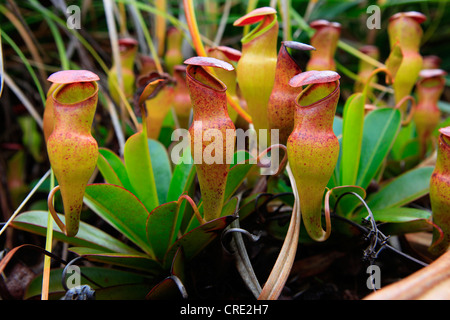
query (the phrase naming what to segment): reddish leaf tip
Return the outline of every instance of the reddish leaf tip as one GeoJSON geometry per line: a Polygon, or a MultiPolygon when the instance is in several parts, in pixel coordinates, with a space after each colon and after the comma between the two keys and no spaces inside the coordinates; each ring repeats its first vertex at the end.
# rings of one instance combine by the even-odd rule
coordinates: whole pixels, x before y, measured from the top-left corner
{"type": "Polygon", "coordinates": [[[420,24],[426,21],[427,19],[427,17],[423,14],[419,12],[415,11],[411,11],[407,12],[403,12],[397,13],[390,17],[389,21],[392,21],[401,17],[406,17],[411,18],[420,24]]]}
{"type": "Polygon", "coordinates": [[[448,73],[441,69],[424,69],[420,71],[419,76],[422,78],[429,78],[446,76],[447,74],[448,73]]]}
{"type": "Polygon", "coordinates": [[[450,139],[450,126],[446,126],[448,127],[441,128],[440,127],[439,132],[447,137],[449,137],[450,139]]]}
{"type": "Polygon", "coordinates": [[[230,64],[222,60],[210,57],[205,57],[198,56],[194,57],[191,57],[184,61],[185,64],[192,65],[211,67],[216,67],[224,69],[228,71],[230,71],[234,70],[234,67],[230,64]]]}
{"type": "Polygon", "coordinates": [[[292,49],[305,51],[312,50],[316,50],[316,48],[310,45],[294,41],[282,41],[282,43],[284,46],[292,49]]]}
{"type": "Polygon", "coordinates": [[[253,10],[235,21],[233,24],[235,26],[243,26],[253,24],[262,20],[265,16],[270,15],[275,15],[277,12],[274,8],[270,7],[262,7],[253,10]]]}
{"type": "Polygon", "coordinates": [[[289,80],[289,85],[293,87],[298,87],[311,84],[326,83],[336,81],[340,79],[340,75],[336,72],[328,70],[323,71],[311,70],[298,74],[289,80]]]}
{"type": "Polygon", "coordinates": [[[118,40],[118,44],[121,46],[134,46],[138,45],[138,41],[133,38],[122,38],[118,40]]]}
{"type": "Polygon", "coordinates": [[[47,80],[54,83],[58,83],[62,84],[80,82],[84,82],[99,81],[100,79],[98,75],[90,71],[86,70],[63,70],[54,73],[49,76],[47,80]]]}
{"type": "Polygon", "coordinates": [[[241,51],[235,49],[230,47],[224,46],[217,46],[208,49],[208,52],[213,52],[211,51],[217,50],[221,52],[229,59],[236,62],[241,58],[241,51]]]}
{"type": "Polygon", "coordinates": [[[327,20],[323,19],[319,19],[319,20],[312,21],[310,24],[310,27],[315,29],[317,30],[324,27],[332,27],[339,30],[341,29],[341,24],[337,22],[331,22],[327,20]]]}

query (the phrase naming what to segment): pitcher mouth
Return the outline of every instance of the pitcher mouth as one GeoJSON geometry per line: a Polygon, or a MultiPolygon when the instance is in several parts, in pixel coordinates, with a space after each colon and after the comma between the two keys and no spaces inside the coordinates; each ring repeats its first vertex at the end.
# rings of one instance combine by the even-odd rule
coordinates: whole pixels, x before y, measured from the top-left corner
{"type": "Polygon", "coordinates": [[[445,148],[450,148],[450,127],[447,127],[439,129],[440,134],[439,137],[440,141],[447,147],[445,148]]]}
{"type": "Polygon", "coordinates": [[[82,102],[90,99],[98,94],[98,85],[96,81],[91,81],[89,82],[83,82],[65,83],[60,85],[53,91],[52,96],[53,101],[58,104],[64,106],[71,106],[82,102]],[[70,92],[70,89],[82,89],[82,92],[77,94],[70,92]]]}
{"type": "Polygon", "coordinates": [[[204,67],[195,65],[188,65],[186,71],[186,77],[190,79],[197,84],[212,90],[219,92],[226,92],[227,88],[227,86],[220,80],[216,77],[214,76],[204,69],[204,67]],[[208,78],[208,83],[203,82],[198,78],[193,75],[200,73],[201,73],[202,78],[208,78]]]}
{"type": "Polygon", "coordinates": [[[300,105],[299,102],[303,95],[304,94],[319,84],[314,84],[310,85],[306,88],[299,94],[295,100],[296,106],[300,108],[311,108],[323,102],[324,101],[329,99],[335,96],[339,92],[340,88],[340,81],[338,80],[334,80],[335,86],[334,90],[324,97],[310,104],[306,105],[300,105]]]}

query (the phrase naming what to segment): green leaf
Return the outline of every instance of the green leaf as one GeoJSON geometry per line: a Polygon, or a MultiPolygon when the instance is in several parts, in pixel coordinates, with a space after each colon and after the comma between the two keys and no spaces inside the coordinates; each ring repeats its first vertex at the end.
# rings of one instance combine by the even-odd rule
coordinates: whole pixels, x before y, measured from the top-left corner
{"type": "Polygon", "coordinates": [[[149,213],[145,207],[132,193],[121,187],[108,184],[93,184],[86,187],[84,202],[98,215],[153,258],[155,257],[153,251],[147,240],[146,231],[146,223],[149,213]]]}
{"type": "Polygon", "coordinates": [[[148,139],[148,144],[153,172],[154,178],[157,182],[156,187],[158,196],[158,200],[160,204],[165,203],[167,198],[169,187],[172,177],[171,165],[167,151],[163,144],[158,141],[152,139],[148,139]]]}
{"type": "MultiPolygon", "coordinates": [[[[84,277],[81,277],[81,283],[91,286],[96,292],[96,299],[110,299],[113,297],[116,299],[141,299],[146,296],[144,291],[143,296],[139,290],[127,290],[125,286],[129,286],[138,284],[149,287],[153,281],[153,277],[125,271],[99,267],[80,267],[81,273],[94,281],[104,289],[101,289],[84,277]],[[110,293],[112,289],[115,293],[110,293]]],[[[62,285],[62,280],[63,268],[57,268],[50,271],[49,294],[50,299],[54,298],[58,299],[64,295],[65,291],[62,285]]],[[[24,299],[40,299],[42,292],[42,274],[35,277],[28,286],[24,295],[24,299]]]]}
{"type": "Polygon", "coordinates": [[[377,192],[369,196],[367,203],[372,210],[382,209],[403,206],[425,195],[429,192],[429,185],[431,176],[434,169],[433,167],[421,167],[409,171],[397,177],[384,186],[377,192]]]}
{"type": "Polygon", "coordinates": [[[128,254],[120,253],[108,252],[104,252],[100,250],[90,248],[78,247],[73,247],[69,249],[69,250],[91,261],[109,264],[127,268],[130,268],[146,272],[152,274],[156,275],[162,272],[161,266],[158,262],[154,260],[149,258],[149,256],[141,253],[128,254]]]}
{"type": "MultiPolygon", "coordinates": [[[[113,184],[124,187],[119,176],[117,171],[116,173],[116,168],[114,168],[114,164],[110,162],[110,157],[114,159],[115,154],[111,151],[103,148],[99,148],[99,155],[97,161],[97,167],[105,180],[106,183],[113,184]]],[[[124,171],[125,167],[122,163],[124,171]]]]}
{"type": "Polygon", "coordinates": [[[368,114],[365,119],[364,124],[362,146],[357,180],[356,184],[366,189],[369,185],[371,181],[375,176],[382,165],[394,142],[401,124],[401,115],[399,109],[385,108],[381,108],[373,111],[368,114]]]}
{"type": "Polygon", "coordinates": [[[159,206],[152,211],[149,216],[147,222],[147,234],[148,240],[154,250],[156,258],[160,261],[162,261],[168,249],[175,241],[178,235],[182,218],[183,217],[179,217],[180,208],[182,201],[172,201],[159,206]]]}
{"type": "Polygon", "coordinates": [[[419,219],[428,219],[431,217],[431,213],[428,211],[419,209],[404,207],[393,207],[395,208],[390,208],[379,210],[373,210],[372,212],[375,220],[381,222],[385,222],[383,223],[389,222],[394,223],[407,222],[419,219]]]}
{"type": "Polygon", "coordinates": [[[190,186],[194,180],[196,171],[193,162],[190,150],[191,149],[187,148],[183,150],[183,154],[181,155],[180,162],[174,167],[172,178],[170,182],[167,198],[167,202],[172,201],[176,201],[180,197],[182,193],[188,191],[190,188],[190,186]]]}
{"type": "MultiPolygon", "coordinates": [[[[67,237],[54,222],[53,227],[53,237],[57,240],[71,244],[71,245],[87,247],[104,251],[105,252],[118,252],[126,254],[132,254],[137,253],[137,251],[101,230],[90,225],[80,220],[80,227],[76,237],[67,237]]],[[[44,236],[46,236],[48,211],[30,211],[19,214],[10,225],[16,228],[44,236]]],[[[64,222],[64,215],[58,215],[60,219],[64,222]]]]}
{"type": "Polygon", "coordinates": [[[401,127],[394,143],[390,154],[393,159],[398,161],[403,159],[408,155],[404,152],[407,146],[415,137],[415,127],[413,121],[409,124],[401,127]]]}
{"type": "Polygon", "coordinates": [[[343,185],[353,185],[356,183],[361,153],[361,145],[363,132],[365,105],[365,96],[361,93],[356,93],[348,98],[344,107],[343,116],[343,125],[342,148],[340,167],[340,183],[343,185]]]}
{"type": "Polygon", "coordinates": [[[136,195],[149,211],[153,210],[157,206],[159,205],[157,190],[153,172],[147,138],[143,132],[138,132],[130,137],[125,144],[124,153],[124,157],[126,169],[129,178],[136,195]]]}

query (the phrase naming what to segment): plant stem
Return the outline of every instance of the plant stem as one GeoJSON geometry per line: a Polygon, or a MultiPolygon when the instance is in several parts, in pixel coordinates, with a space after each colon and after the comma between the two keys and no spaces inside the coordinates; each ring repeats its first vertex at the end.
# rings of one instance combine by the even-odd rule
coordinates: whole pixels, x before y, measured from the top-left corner
{"type": "Polygon", "coordinates": [[[288,278],[294,261],[297,249],[299,236],[301,219],[300,218],[300,207],[299,198],[295,182],[288,162],[286,168],[291,182],[295,198],[295,201],[289,227],[282,247],[278,257],[266,283],[265,284],[258,299],[259,300],[276,300],[279,296],[288,278]]]}
{"type": "MultiPolygon", "coordinates": [[[[50,255],[45,255],[44,260],[43,278],[42,283],[42,291],[41,300],[48,300],[49,286],[50,277],[51,259],[50,255]]],[[[53,219],[49,210],[48,214],[46,238],[45,250],[51,253],[52,252],[53,232],[53,219]]],[[[53,170],[51,170],[50,181],[50,189],[51,191],[54,187],[55,182],[53,170]]]]}

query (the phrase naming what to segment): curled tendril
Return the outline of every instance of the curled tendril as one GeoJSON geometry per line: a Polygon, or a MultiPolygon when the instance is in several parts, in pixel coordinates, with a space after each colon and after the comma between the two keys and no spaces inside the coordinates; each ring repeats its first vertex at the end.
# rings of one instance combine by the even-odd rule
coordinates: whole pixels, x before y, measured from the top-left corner
{"type": "Polygon", "coordinates": [[[396,105],[394,108],[396,109],[400,109],[403,103],[404,103],[409,100],[411,101],[411,107],[407,116],[402,121],[402,126],[405,126],[409,124],[413,118],[415,109],[416,109],[416,101],[413,96],[407,95],[409,96],[404,96],[396,105]]]}
{"type": "Polygon", "coordinates": [[[191,206],[193,210],[194,214],[200,223],[201,224],[207,223],[206,222],[206,221],[201,215],[199,211],[197,206],[193,200],[190,196],[186,194],[182,194],[179,198],[178,201],[178,205],[180,205],[183,200],[183,199],[188,201],[188,202],[191,206]]]}
{"type": "Polygon", "coordinates": [[[371,86],[370,84],[372,80],[378,73],[383,72],[386,74],[386,83],[388,84],[392,84],[393,82],[393,78],[391,72],[386,68],[378,68],[374,70],[373,70],[369,76],[366,80],[363,90],[363,96],[367,97],[369,88],[371,86]]]}
{"type": "Polygon", "coordinates": [[[65,224],[61,221],[53,205],[53,199],[55,194],[60,188],[60,186],[58,185],[51,190],[48,196],[47,202],[49,211],[53,218],[56,223],[63,233],[66,233],[66,228],[65,224]]]}

